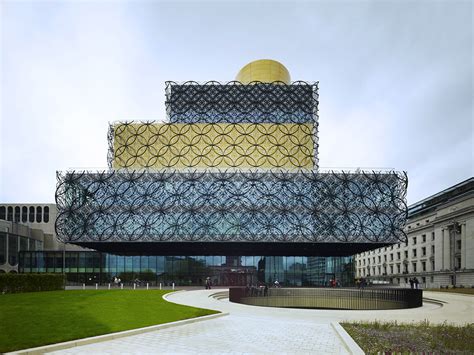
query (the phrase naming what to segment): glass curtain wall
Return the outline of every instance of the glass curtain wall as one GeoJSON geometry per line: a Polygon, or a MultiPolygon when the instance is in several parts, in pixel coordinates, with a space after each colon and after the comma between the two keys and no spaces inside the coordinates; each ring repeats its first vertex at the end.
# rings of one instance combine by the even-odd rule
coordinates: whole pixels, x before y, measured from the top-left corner
{"type": "Polygon", "coordinates": [[[283,286],[294,287],[320,287],[329,286],[329,281],[333,279],[337,280],[340,286],[351,286],[354,282],[354,270],[352,257],[312,257],[290,256],[128,256],[109,254],[97,252],[77,252],[67,251],[64,256],[62,251],[29,251],[20,253],[19,272],[45,272],[66,273],[69,285],[92,284],[96,283],[103,284],[113,283],[114,277],[118,277],[126,286],[132,284],[157,286],[161,283],[165,287],[173,284],[181,286],[203,286],[207,277],[211,279],[213,285],[231,286],[258,285],[264,284],[273,285],[276,281],[283,286]],[[65,264],[63,268],[63,257],[65,264]]]}

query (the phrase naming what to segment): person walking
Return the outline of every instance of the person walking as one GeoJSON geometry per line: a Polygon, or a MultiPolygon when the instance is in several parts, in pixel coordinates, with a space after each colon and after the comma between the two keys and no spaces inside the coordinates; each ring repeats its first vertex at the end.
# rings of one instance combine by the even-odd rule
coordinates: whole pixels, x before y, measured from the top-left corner
{"type": "Polygon", "coordinates": [[[418,281],[417,277],[414,277],[413,281],[414,285],[414,288],[417,289],[419,288],[419,279],[418,281]]]}
{"type": "Polygon", "coordinates": [[[205,289],[211,289],[211,282],[210,277],[207,277],[205,283],[205,289]]]}

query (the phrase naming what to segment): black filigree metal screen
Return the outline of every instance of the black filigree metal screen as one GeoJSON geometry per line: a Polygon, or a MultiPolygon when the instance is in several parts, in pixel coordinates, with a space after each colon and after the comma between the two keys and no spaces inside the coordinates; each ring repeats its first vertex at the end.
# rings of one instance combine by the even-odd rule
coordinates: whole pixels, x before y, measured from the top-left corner
{"type": "Polygon", "coordinates": [[[403,231],[407,211],[406,200],[407,177],[405,173],[390,171],[319,171],[318,166],[318,85],[299,82],[286,85],[282,83],[253,83],[245,85],[238,82],[200,84],[193,82],[180,83],[166,82],[166,105],[169,123],[131,121],[111,123],[108,134],[108,171],[70,171],[58,173],[56,199],[58,210],[56,225],[57,233],[62,240],[76,243],[99,242],[211,242],[328,243],[394,243],[406,237],[403,231]]]}
{"type": "Polygon", "coordinates": [[[118,172],[69,172],[58,176],[57,202],[61,212],[58,218],[58,233],[71,241],[204,241],[293,242],[368,242],[381,243],[396,242],[404,236],[402,227],[406,217],[406,206],[404,200],[407,180],[406,175],[389,172],[299,172],[291,173],[283,171],[230,171],[224,172],[163,170],[159,172],[142,171],[118,172]]]}

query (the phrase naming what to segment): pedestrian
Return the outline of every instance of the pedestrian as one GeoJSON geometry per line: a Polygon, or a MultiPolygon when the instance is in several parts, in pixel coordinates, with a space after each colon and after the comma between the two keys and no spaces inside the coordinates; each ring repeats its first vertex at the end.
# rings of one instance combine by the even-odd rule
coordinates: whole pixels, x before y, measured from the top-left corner
{"type": "Polygon", "coordinates": [[[410,278],[409,281],[411,289],[414,289],[414,279],[412,278],[410,278]]]}
{"type": "Polygon", "coordinates": [[[419,288],[419,281],[415,276],[413,280],[413,282],[416,290],[417,289],[419,288]]]}
{"type": "Polygon", "coordinates": [[[205,283],[205,289],[211,289],[211,282],[210,277],[207,277],[205,283]]]}

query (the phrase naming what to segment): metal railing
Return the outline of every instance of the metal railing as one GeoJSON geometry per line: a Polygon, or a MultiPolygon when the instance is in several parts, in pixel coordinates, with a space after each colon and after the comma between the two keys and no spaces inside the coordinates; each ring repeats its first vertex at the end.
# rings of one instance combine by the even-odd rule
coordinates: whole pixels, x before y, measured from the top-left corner
{"type": "Polygon", "coordinates": [[[394,309],[413,308],[422,306],[422,290],[410,289],[378,288],[369,289],[315,288],[251,288],[242,287],[229,289],[229,298],[231,302],[241,303],[251,305],[273,307],[304,308],[340,309],[357,310],[373,310],[394,309]]]}

